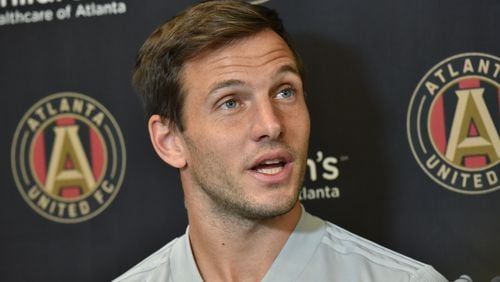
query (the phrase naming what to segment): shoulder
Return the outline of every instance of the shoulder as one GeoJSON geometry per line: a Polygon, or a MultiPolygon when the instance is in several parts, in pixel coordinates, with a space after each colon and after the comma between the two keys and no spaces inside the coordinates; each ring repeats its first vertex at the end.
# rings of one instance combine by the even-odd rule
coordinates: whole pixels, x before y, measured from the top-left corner
{"type": "Polygon", "coordinates": [[[325,221],[325,232],[317,251],[324,256],[328,256],[337,261],[337,264],[341,264],[343,269],[354,271],[359,274],[362,281],[403,281],[448,281],[443,277],[429,265],[423,263],[398,253],[352,233],[332,223],[325,221]],[[394,280],[390,279],[386,279],[393,276],[394,280]]]}
{"type": "Polygon", "coordinates": [[[113,282],[121,282],[144,281],[152,281],[167,280],[168,277],[170,277],[170,269],[169,265],[170,261],[170,256],[173,248],[183,236],[182,236],[171,241],[160,249],[136,265],[120,276],[113,280],[113,282]]]}

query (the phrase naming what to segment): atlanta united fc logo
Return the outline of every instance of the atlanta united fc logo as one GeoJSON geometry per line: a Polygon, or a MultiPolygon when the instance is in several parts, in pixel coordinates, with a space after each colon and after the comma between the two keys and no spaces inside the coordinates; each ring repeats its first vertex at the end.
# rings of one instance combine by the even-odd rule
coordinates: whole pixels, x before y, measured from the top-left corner
{"type": "Polygon", "coordinates": [[[99,102],[82,94],[70,92],[63,92],[48,96],[39,101],[26,112],[15,131],[11,151],[11,162],[13,175],[19,191],[27,203],[38,213],[48,219],[62,223],[78,223],[94,217],[104,210],[112,201],[118,192],[125,174],[126,156],[124,143],[121,131],[113,117],[99,102]]]}
{"type": "Polygon", "coordinates": [[[500,118],[500,58],[491,55],[479,53],[464,53],[447,58],[431,69],[422,79],[414,91],[409,107],[407,119],[407,132],[411,149],[417,161],[423,170],[436,182],[442,186],[456,192],[467,194],[481,194],[491,192],[499,189],[500,143],[499,136],[500,118]]]}

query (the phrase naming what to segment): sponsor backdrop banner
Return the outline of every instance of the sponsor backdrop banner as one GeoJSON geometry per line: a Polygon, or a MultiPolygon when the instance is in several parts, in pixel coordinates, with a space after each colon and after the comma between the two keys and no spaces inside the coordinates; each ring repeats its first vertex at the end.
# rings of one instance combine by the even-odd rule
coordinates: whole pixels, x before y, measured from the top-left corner
{"type": "MultiPolygon", "coordinates": [[[[500,43],[498,19],[500,1],[443,0],[403,1],[341,1],[269,0],[260,2],[279,11],[305,62],[307,96],[312,119],[312,132],[306,179],[299,196],[309,211],[383,245],[432,265],[451,280],[468,273],[475,281],[491,281],[500,275],[500,140],[500,43]]],[[[2,128],[0,140],[0,273],[4,281],[108,281],[185,231],[187,222],[178,174],[156,157],[150,144],[140,100],[129,84],[136,51],[155,27],[195,1],[23,0],[0,0],[0,97],[2,128]]]]}

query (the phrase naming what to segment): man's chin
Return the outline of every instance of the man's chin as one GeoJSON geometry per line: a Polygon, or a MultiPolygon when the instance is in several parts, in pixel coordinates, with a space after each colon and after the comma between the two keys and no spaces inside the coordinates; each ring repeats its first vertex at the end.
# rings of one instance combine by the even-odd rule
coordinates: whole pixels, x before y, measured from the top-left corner
{"type": "Polygon", "coordinates": [[[283,203],[277,203],[275,202],[268,205],[263,205],[261,204],[257,207],[251,208],[247,208],[243,214],[239,214],[243,217],[250,220],[264,220],[271,219],[277,217],[282,216],[290,212],[298,203],[298,198],[295,198],[283,203]]]}

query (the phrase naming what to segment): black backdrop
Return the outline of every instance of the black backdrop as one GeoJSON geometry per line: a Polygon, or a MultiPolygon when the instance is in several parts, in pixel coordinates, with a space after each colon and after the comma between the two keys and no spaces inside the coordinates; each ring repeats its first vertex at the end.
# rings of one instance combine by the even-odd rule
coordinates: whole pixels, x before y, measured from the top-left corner
{"type": "MultiPolygon", "coordinates": [[[[0,136],[0,272],[3,281],[103,281],[112,279],[184,231],[187,223],[177,172],[160,161],[151,148],[139,99],[130,86],[130,78],[136,52],[144,40],[154,28],[194,1],[117,1],[60,0],[56,1],[0,1],[0,97],[2,128],[0,136]],[[16,134],[16,128],[23,126],[23,117],[38,101],[58,92],[77,92],[94,99],[110,112],[122,131],[126,158],[123,181],[106,208],[89,219],[74,223],[63,223],[46,218],[32,208],[22,196],[16,160],[20,151],[12,152],[14,147],[24,145],[16,134]],[[35,11],[53,11],[53,17],[42,21],[33,18],[35,11]]],[[[461,274],[467,273],[476,281],[489,281],[500,274],[500,194],[497,183],[474,194],[469,193],[473,188],[447,189],[427,174],[415,157],[408,136],[413,116],[409,115],[411,98],[421,92],[415,90],[428,71],[451,56],[475,52],[492,56],[490,78],[498,89],[500,77],[493,74],[495,57],[500,54],[499,24],[500,0],[338,1],[270,0],[264,4],[279,11],[303,58],[306,68],[306,86],[312,121],[312,133],[305,187],[301,195],[305,206],[309,211],[383,245],[432,265],[449,279],[456,279],[461,274]]],[[[490,103],[491,115],[498,137],[499,119],[498,106],[490,103]]],[[[499,163],[490,163],[488,169],[498,175],[499,163]]],[[[24,152],[30,158],[30,146],[24,152]]]]}

